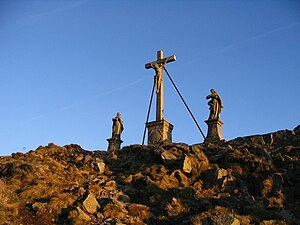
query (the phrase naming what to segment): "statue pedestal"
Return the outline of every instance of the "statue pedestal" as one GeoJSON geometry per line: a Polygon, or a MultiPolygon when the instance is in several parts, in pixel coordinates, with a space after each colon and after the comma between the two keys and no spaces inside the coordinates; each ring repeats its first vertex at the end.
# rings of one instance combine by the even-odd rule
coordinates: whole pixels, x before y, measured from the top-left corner
{"type": "Polygon", "coordinates": [[[204,143],[208,143],[221,141],[224,140],[222,133],[222,125],[225,123],[219,119],[210,119],[205,121],[205,124],[206,122],[208,126],[208,130],[207,135],[205,139],[204,143]]]}
{"type": "Polygon", "coordinates": [[[145,123],[148,130],[148,145],[156,145],[161,144],[161,143],[166,141],[168,142],[172,142],[172,135],[173,125],[168,122],[165,120],[160,120],[162,121],[157,121],[145,123]]]}
{"type": "Polygon", "coordinates": [[[115,138],[109,138],[108,140],[107,138],[108,144],[108,150],[106,151],[112,152],[118,150],[120,150],[121,146],[121,143],[123,143],[123,141],[119,139],[115,138]]]}

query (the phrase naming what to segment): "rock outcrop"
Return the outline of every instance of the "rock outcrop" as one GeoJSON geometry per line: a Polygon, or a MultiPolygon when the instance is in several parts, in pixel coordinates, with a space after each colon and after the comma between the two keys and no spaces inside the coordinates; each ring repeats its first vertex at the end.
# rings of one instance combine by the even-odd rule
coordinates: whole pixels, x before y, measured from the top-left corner
{"type": "Polygon", "coordinates": [[[182,143],[166,143],[160,146],[149,146],[133,145],[125,147],[119,151],[109,153],[105,151],[86,151],[78,145],[68,145],[63,147],[52,144],[27,153],[13,153],[11,157],[0,157],[0,224],[46,225],[53,224],[191,224],[197,225],[282,224],[300,224],[300,125],[292,131],[286,130],[264,135],[251,136],[213,144],[199,144],[190,146],[182,143]]]}

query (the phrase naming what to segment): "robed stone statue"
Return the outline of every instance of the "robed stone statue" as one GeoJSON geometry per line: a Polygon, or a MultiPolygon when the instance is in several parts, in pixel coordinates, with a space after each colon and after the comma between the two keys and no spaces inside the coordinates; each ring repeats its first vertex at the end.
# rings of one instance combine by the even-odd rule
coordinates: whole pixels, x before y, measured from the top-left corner
{"type": "Polygon", "coordinates": [[[123,123],[120,112],[118,112],[116,117],[114,118],[112,118],[113,123],[112,130],[112,138],[121,140],[121,134],[124,129],[123,124],[123,123]]]}
{"type": "Polygon", "coordinates": [[[219,119],[221,111],[223,107],[222,101],[220,96],[218,94],[214,89],[211,89],[211,94],[206,97],[206,99],[211,99],[208,103],[210,111],[209,117],[208,120],[219,119]]]}

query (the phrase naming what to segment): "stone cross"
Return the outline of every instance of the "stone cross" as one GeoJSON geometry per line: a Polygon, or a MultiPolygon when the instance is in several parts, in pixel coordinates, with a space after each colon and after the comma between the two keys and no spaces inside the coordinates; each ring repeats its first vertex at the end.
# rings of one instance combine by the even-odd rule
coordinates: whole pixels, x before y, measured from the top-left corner
{"type": "Polygon", "coordinates": [[[163,68],[167,63],[172,62],[176,60],[176,56],[175,55],[164,58],[163,57],[163,51],[161,51],[163,50],[157,51],[157,59],[156,61],[145,64],[145,68],[148,69],[152,68],[155,70],[156,74],[154,78],[155,85],[156,89],[156,121],[162,121],[164,118],[164,92],[163,73],[163,68]]]}

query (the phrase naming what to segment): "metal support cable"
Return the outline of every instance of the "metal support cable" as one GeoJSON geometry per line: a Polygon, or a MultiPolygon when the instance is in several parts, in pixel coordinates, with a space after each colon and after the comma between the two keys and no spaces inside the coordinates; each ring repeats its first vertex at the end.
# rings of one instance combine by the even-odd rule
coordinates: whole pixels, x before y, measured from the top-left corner
{"type": "Polygon", "coordinates": [[[150,114],[152,103],[154,91],[155,86],[155,82],[154,81],[151,94],[150,101],[148,109],[146,121],[144,131],[142,143],[143,146],[144,144],[146,132],[146,125],[148,122],[150,114]]]}
{"type": "Polygon", "coordinates": [[[164,70],[168,76],[170,80],[177,92],[184,104],[190,114],[194,121],[197,127],[202,135],[202,136],[205,140],[205,136],[200,127],[197,121],[189,108],[183,97],[179,91],[176,85],[168,72],[164,66],[163,68],[164,70]]]}

